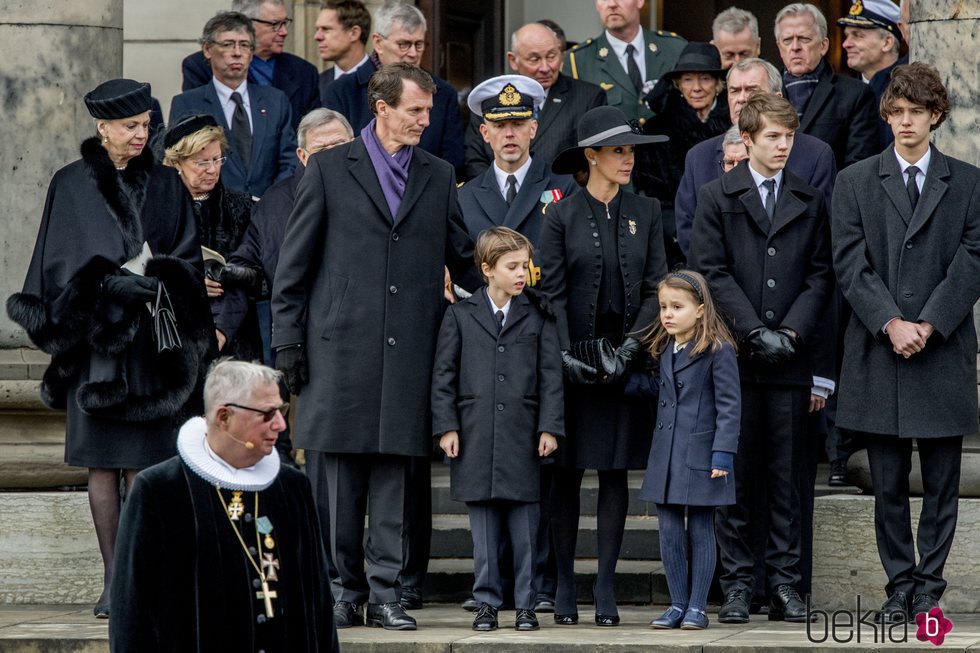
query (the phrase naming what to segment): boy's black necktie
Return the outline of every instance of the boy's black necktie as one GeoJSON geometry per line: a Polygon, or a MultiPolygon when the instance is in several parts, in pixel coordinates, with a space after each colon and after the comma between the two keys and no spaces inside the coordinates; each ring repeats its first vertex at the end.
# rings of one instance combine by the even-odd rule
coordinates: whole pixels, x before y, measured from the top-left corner
{"type": "Polygon", "coordinates": [[[495,313],[498,329],[498,333],[502,328],[505,316],[503,310],[497,310],[495,313]]]}
{"type": "Polygon", "coordinates": [[[920,193],[916,180],[917,174],[921,171],[915,166],[910,166],[905,170],[908,174],[907,190],[912,208],[914,212],[920,193]]]}

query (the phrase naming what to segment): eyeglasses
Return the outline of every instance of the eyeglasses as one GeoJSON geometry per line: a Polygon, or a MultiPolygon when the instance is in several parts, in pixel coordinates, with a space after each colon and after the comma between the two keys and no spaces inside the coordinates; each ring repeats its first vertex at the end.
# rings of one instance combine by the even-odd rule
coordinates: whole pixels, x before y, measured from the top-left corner
{"type": "Polygon", "coordinates": [[[248,410],[262,415],[262,422],[268,422],[274,419],[277,413],[281,413],[284,419],[288,413],[289,407],[289,403],[287,402],[278,406],[264,410],[231,403],[225,404],[228,406],[248,410]]]}
{"type": "Polygon", "coordinates": [[[213,42],[214,46],[223,51],[231,51],[237,48],[245,52],[251,52],[254,48],[254,44],[249,41],[229,41],[213,42]]]}
{"type": "Polygon", "coordinates": [[[206,170],[212,166],[212,165],[217,168],[222,166],[227,161],[227,156],[222,156],[213,159],[193,161],[193,164],[199,169],[206,170]]]}
{"type": "MultiPolygon", "coordinates": [[[[401,53],[406,53],[414,46],[415,50],[420,53],[424,51],[426,44],[424,40],[413,41],[403,40],[393,41],[401,53]]],[[[385,37],[388,41],[387,37],[385,37]]]]}
{"type": "Polygon", "coordinates": [[[289,26],[294,21],[290,17],[279,21],[271,21],[255,18],[251,18],[252,21],[258,23],[269,26],[273,31],[277,32],[289,26]]]}
{"type": "Polygon", "coordinates": [[[740,160],[730,159],[726,158],[718,162],[726,173],[728,171],[735,167],[739,164],[740,160]]]}

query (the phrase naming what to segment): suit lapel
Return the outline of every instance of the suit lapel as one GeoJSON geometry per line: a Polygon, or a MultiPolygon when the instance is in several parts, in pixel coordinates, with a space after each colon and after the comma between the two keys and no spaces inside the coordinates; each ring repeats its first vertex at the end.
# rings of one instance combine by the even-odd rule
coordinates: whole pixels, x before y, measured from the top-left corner
{"type": "Polygon", "coordinates": [[[790,178],[788,173],[784,170],[782,180],[782,188],[778,191],[774,214],[770,231],[770,236],[776,233],[805,212],[807,206],[793,191],[795,184],[790,178]]]}
{"type": "Polygon", "coordinates": [[[511,301],[511,306],[504,325],[500,333],[501,336],[509,333],[519,325],[529,314],[528,301],[524,294],[514,297],[511,301]]]}
{"type": "Polygon", "coordinates": [[[530,167],[512,205],[508,208],[504,221],[504,225],[517,231],[535,208],[548,181],[544,165],[537,160],[532,160],[530,167]]]}
{"type": "Polygon", "coordinates": [[[492,162],[490,166],[478,179],[469,183],[479,183],[474,191],[473,196],[482,209],[490,223],[496,226],[501,226],[504,222],[508,207],[498,188],[494,171],[492,162]]]}
{"type": "Polygon", "coordinates": [[[806,132],[813,122],[815,118],[820,112],[823,106],[828,100],[834,87],[833,80],[833,73],[828,62],[824,62],[825,69],[804,111],[804,115],[800,127],[800,131],[806,132]]]}
{"type": "Polygon", "coordinates": [[[685,369],[695,363],[699,361],[701,357],[689,358],[689,352],[692,346],[689,342],[683,349],[679,351],[673,362],[673,371],[674,375],[685,369]]]}
{"type": "Polygon", "coordinates": [[[378,210],[389,222],[394,222],[389,208],[372,162],[360,136],[352,142],[348,155],[350,162],[350,170],[353,177],[370,198],[378,210]]]}
{"type": "Polygon", "coordinates": [[[882,178],[881,183],[885,194],[893,205],[906,226],[910,224],[912,217],[912,208],[902,173],[892,148],[887,148],[879,157],[879,174],[882,178]]]}
{"type": "Polygon", "coordinates": [[[420,198],[426,186],[431,175],[428,169],[428,162],[421,154],[420,148],[416,148],[412,155],[406,189],[395,220],[396,223],[405,218],[420,198]]]}
{"type": "Polygon", "coordinates": [[[481,288],[476,292],[472,294],[466,301],[469,306],[469,311],[473,319],[496,340],[498,337],[498,326],[490,309],[490,305],[485,288],[481,288]]]}
{"type": "Polygon", "coordinates": [[[570,87],[570,83],[567,77],[559,73],[556,83],[549,90],[547,99],[545,101],[538,118],[538,126],[536,135],[536,139],[540,139],[555,120],[558,114],[564,107],[570,87]]]}
{"type": "Polygon", "coordinates": [[[946,157],[933,147],[931,158],[920,198],[912,215],[912,219],[908,226],[907,237],[911,237],[920,230],[931,217],[948,188],[948,184],[943,180],[949,178],[949,170],[946,157]]]}
{"type": "Polygon", "coordinates": [[[739,165],[733,170],[723,176],[723,188],[726,194],[736,194],[751,218],[763,235],[767,235],[772,229],[771,222],[766,212],[759,193],[746,161],[743,165],[739,165]]]}

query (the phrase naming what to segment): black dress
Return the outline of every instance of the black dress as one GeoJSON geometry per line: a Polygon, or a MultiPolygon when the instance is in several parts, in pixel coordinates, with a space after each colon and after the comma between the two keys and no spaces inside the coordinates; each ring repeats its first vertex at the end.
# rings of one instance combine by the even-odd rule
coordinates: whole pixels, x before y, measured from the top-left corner
{"type": "Polygon", "coordinates": [[[156,164],[148,147],[118,172],[96,137],[82,143],[82,158],[57,171],[50,184],[38,236],[23,291],[8,298],[7,309],[11,319],[23,327],[34,344],[53,357],[41,383],[41,396],[48,406],[67,410],[66,463],[81,467],[140,469],[174,455],[175,424],[192,395],[213,343],[213,327],[204,289],[200,253],[190,200],[175,171],[156,164]],[[175,309],[182,348],[158,354],[152,335],[151,315],[144,302],[126,303],[102,293],[102,280],[121,273],[118,267],[141,252],[144,240],[153,254],[144,273],[163,282],[175,309]]]}

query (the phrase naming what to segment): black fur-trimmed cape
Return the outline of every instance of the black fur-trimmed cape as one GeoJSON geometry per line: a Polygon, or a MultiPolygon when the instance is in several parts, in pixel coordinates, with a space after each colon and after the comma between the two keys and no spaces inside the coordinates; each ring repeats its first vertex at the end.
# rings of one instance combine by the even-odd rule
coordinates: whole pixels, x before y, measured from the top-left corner
{"type": "Polygon", "coordinates": [[[70,388],[77,385],[75,400],[85,413],[134,421],[146,421],[178,415],[193,393],[202,366],[211,351],[213,328],[202,277],[200,251],[189,197],[174,170],[156,165],[148,148],[129,162],[124,171],[117,171],[97,138],[82,142],[82,158],[57,171],[50,185],[33,255],[22,292],[9,297],[6,304],[9,317],[23,327],[34,344],[53,357],[41,383],[41,399],[52,408],[66,408],[70,388]],[[103,295],[100,288],[105,277],[119,273],[119,266],[139,253],[145,240],[153,253],[145,274],[162,280],[174,306],[183,348],[160,355],[139,332],[151,329],[150,314],[142,304],[125,305],[103,295]],[[94,356],[119,361],[115,375],[93,377],[90,363],[94,356]]]}

